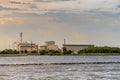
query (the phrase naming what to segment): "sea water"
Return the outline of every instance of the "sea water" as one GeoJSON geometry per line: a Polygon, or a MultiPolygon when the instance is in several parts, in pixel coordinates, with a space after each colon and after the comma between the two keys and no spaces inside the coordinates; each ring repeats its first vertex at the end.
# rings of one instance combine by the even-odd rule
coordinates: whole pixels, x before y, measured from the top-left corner
{"type": "Polygon", "coordinates": [[[120,57],[118,56],[22,56],[20,57],[0,57],[0,80],[120,80],[120,64],[118,63],[114,63],[115,62],[120,62],[120,57]],[[113,62],[113,63],[105,64],[78,64],[81,62],[113,62]],[[3,65],[1,64],[33,64],[31,65],[3,65]],[[77,64],[60,64],[62,63],[79,63],[77,64]],[[33,65],[36,64],[41,64],[42,62],[42,65],[33,65]],[[51,63],[59,63],[57,64],[49,64],[51,63]]]}

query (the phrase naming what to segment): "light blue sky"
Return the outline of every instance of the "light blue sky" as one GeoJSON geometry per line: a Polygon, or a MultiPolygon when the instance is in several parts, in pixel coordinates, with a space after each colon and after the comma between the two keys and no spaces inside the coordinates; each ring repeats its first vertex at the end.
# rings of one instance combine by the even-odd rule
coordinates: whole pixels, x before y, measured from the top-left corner
{"type": "Polygon", "coordinates": [[[22,32],[24,33],[24,41],[26,41],[30,42],[31,40],[36,43],[40,45],[43,45],[45,41],[53,40],[57,42],[55,43],[59,45],[63,44],[63,39],[66,38],[67,42],[67,43],[74,44],[93,44],[97,46],[99,45],[102,46],[116,46],[120,47],[120,36],[119,38],[120,30],[120,0],[0,0],[0,49],[5,49],[15,41],[19,40],[19,33],[22,32]]]}

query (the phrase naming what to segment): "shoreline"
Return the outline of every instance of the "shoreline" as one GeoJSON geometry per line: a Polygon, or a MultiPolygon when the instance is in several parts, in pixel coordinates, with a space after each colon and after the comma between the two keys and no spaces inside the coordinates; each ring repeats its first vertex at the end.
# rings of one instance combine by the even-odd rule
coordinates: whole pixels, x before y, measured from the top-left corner
{"type": "Polygon", "coordinates": [[[12,57],[23,56],[27,56],[27,54],[0,54],[0,57],[12,57]]]}
{"type": "Polygon", "coordinates": [[[109,54],[111,53],[107,54],[109,53],[100,53],[98,54],[94,53],[96,54],[90,53],[89,54],[87,53],[83,54],[78,54],[64,55],[47,55],[33,54],[0,54],[0,57],[12,57],[25,56],[120,56],[120,54],[119,53],[115,53],[109,54]]]}

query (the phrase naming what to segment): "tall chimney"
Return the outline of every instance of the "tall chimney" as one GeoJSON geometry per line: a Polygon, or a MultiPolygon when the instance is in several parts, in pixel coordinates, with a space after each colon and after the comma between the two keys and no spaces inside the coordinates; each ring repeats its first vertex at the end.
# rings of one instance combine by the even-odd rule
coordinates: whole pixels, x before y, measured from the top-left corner
{"type": "Polygon", "coordinates": [[[20,43],[24,42],[23,41],[23,33],[21,31],[20,36],[20,43]]]}
{"type": "Polygon", "coordinates": [[[64,48],[66,44],[66,39],[64,39],[64,48]]]}

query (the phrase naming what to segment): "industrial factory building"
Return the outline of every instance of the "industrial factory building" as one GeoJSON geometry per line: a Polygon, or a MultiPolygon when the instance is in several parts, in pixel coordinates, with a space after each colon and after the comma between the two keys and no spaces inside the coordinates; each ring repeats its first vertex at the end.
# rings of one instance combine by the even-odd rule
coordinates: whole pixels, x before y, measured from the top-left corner
{"type": "MultiPolygon", "coordinates": [[[[13,49],[21,52],[22,50],[23,52],[28,51],[30,53],[33,51],[39,52],[41,50],[47,50],[45,51],[54,50],[60,50],[58,46],[58,45],[55,44],[55,41],[49,41],[45,42],[45,45],[38,47],[38,45],[34,43],[30,42],[24,42],[23,39],[23,35],[24,34],[20,33],[20,41],[18,41],[14,42],[13,47],[13,49]]],[[[77,54],[79,50],[80,50],[93,46],[94,48],[94,45],[86,45],[82,44],[84,45],[72,44],[66,44],[66,40],[64,38],[64,42],[63,47],[64,47],[68,50],[69,50],[73,51],[74,54],[77,54]]]]}
{"type": "Polygon", "coordinates": [[[54,41],[50,41],[46,42],[46,44],[42,46],[40,46],[40,50],[59,50],[58,45],[56,45],[54,41]]]}
{"type": "Polygon", "coordinates": [[[79,50],[81,50],[92,46],[93,47],[95,45],[84,45],[72,44],[63,44],[63,48],[64,47],[68,50],[70,50],[77,54],[79,50]]]}
{"type": "Polygon", "coordinates": [[[31,43],[26,42],[22,43],[19,43],[17,46],[17,50],[19,51],[23,51],[27,50],[29,52],[34,51],[38,51],[38,45],[34,44],[36,43],[31,43]]]}
{"type": "Polygon", "coordinates": [[[38,47],[39,46],[34,43],[30,42],[31,43],[27,42],[23,42],[23,35],[24,34],[20,33],[20,41],[18,41],[14,42],[12,48],[13,46],[13,49],[21,52],[22,51],[23,52],[28,51],[26,52],[31,53],[33,51],[34,51],[38,52],[39,51],[38,47]]]}

